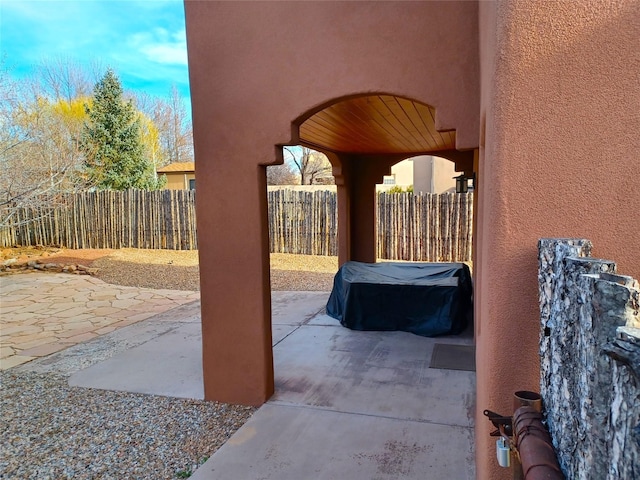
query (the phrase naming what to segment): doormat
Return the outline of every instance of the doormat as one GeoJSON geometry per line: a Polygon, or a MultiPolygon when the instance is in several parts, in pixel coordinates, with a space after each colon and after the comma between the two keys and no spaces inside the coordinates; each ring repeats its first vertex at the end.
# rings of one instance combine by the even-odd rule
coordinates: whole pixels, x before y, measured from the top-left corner
{"type": "Polygon", "coordinates": [[[475,371],[475,346],[471,345],[441,344],[437,342],[434,347],[429,368],[446,369],[454,370],[475,371]]]}

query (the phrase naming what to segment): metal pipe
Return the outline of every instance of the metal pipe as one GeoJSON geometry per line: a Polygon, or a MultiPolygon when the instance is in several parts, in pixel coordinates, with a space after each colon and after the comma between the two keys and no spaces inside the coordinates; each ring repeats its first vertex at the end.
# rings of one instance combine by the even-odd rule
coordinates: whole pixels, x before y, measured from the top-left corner
{"type": "MultiPolygon", "coordinates": [[[[532,407],[539,412],[542,410],[542,401],[541,397],[537,392],[527,391],[517,391],[514,393],[513,406],[514,411],[523,406],[528,406],[532,407]]],[[[512,480],[525,480],[522,465],[518,454],[514,454],[512,461],[512,480]]],[[[515,442],[515,435],[514,437],[514,444],[515,442]]]]}
{"type": "Polygon", "coordinates": [[[548,432],[542,423],[542,414],[533,407],[529,406],[524,406],[517,409],[513,418],[513,430],[525,480],[564,480],[564,476],[560,469],[550,436],[548,432]]]}
{"type": "Polygon", "coordinates": [[[527,391],[516,391],[514,394],[514,411],[523,406],[529,406],[533,407],[536,411],[541,412],[542,410],[542,400],[541,396],[537,392],[527,391]]]}

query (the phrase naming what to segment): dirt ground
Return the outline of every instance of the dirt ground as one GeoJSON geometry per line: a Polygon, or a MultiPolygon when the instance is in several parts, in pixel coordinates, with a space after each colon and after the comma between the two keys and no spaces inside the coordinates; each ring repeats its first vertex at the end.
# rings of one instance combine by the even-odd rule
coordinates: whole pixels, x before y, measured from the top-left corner
{"type": "MultiPolygon", "coordinates": [[[[48,247],[21,247],[1,250],[3,259],[16,258],[22,262],[45,257],[47,262],[62,264],[78,264],[97,269],[95,276],[110,284],[161,289],[192,290],[199,290],[198,251],[155,250],[143,249],[91,249],[73,250],[48,247]]],[[[338,267],[337,257],[330,257],[284,254],[271,254],[271,284],[273,290],[330,291],[332,287],[333,277],[338,267]]]]}

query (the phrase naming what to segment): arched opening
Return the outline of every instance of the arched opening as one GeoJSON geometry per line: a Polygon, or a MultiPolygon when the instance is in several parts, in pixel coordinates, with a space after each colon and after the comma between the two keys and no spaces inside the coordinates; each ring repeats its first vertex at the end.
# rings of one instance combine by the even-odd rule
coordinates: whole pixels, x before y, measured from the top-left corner
{"type": "MultiPolygon", "coordinates": [[[[435,345],[453,346],[455,354],[473,352],[473,332],[470,328],[463,336],[439,341],[400,332],[352,332],[327,315],[317,314],[274,348],[275,366],[275,392],[272,402],[290,405],[311,405],[314,409],[335,412],[359,412],[372,418],[380,413],[418,418],[425,422],[443,421],[443,417],[435,418],[436,405],[447,405],[447,420],[459,430],[471,409],[474,396],[474,373],[459,371],[454,373],[444,372],[444,366],[431,366],[440,351],[435,345]],[[299,354],[285,353],[285,345],[299,354]]],[[[431,154],[426,144],[415,148],[416,152],[406,150],[408,134],[418,141],[418,131],[401,130],[396,115],[384,124],[376,112],[377,121],[360,113],[361,105],[348,100],[339,100],[316,111],[295,125],[292,141],[324,152],[332,163],[338,196],[338,209],[340,256],[341,264],[350,260],[376,261],[376,187],[390,171],[394,164],[418,154],[431,154]],[[362,122],[357,130],[346,120],[353,114],[362,122]],[[350,137],[356,138],[360,146],[354,147],[348,141],[350,137]],[[385,127],[385,131],[372,134],[367,125],[373,130],[385,127]],[[311,118],[314,122],[314,129],[308,128],[311,118]]],[[[468,153],[455,151],[455,132],[448,132],[447,137],[452,143],[441,148],[445,155],[463,161],[468,153]]],[[[408,104],[416,106],[435,123],[435,110],[411,100],[408,104]]],[[[371,310],[386,303],[369,298],[371,310]]],[[[272,319],[276,328],[281,328],[274,315],[272,319]]],[[[381,107],[380,96],[376,96],[375,103],[381,107]]],[[[406,302],[416,304],[415,296],[406,302]]],[[[367,97],[357,97],[361,104],[367,97]]]]}
{"type": "Polygon", "coordinates": [[[377,93],[357,94],[338,98],[310,109],[292,122],[292,142],[324,152],[332,163],[338,198],[338,236],[340,265],[350,260],[375,262],[377,257],[376,242],[376,184],[383,183],[385,175],[389,175],[392,166],[407,158],[422,155],[439,156],[455,163],[455,170],[469,177],[474,176],[474,150],[456,150],[456,130],[438,130],[438,117],[436,108],[418,100],[388,93],[377,93]]]}
{"type": "Polygon", "coordinates": [[[436,109],[424,103],[398,96],[381,93],[349,97],[340,99],[309,115],[302,122],[298,119],[300,141],[336,152],[351,154],[388,154],[392,153],[417,154],[427,152],[455,150],[455,131],[439,131],[436,127],[436,109]]]}
{"type": "MultiPolygon", "coordinates": [[[[459,226],[460,218],[449,218],[459,213],[460,207],[457,203],[450,209],[440,210],[441,204],[455,203],[461,197],[454,195],[442,202],[427,192],[425,203],[415,201],[413,196],[402,203],[415,213],[416,206],[431,208],[429,223],[424,221],[421,214],[417,220],[404,213],[401,221],[391,220],[394,225],[408,228],[418,234],[415,245],[427,244],[435,231],[447,237],[443,240],[437,238],[435,242],[449,246],[446,255],[440,247],[423,249],[416,257],[412,251],[408,258],[380,254],[378,233],[380,229],[378,186],[390,175],[392,167],[405,159],[419,157],[430,160],[433,168],[433,156],[453,162],[455,170],[462,172],[462,176],[473,176],[474,151],[456,151],[455,131],[440,132],[436,127],[437,120],[436,109],[423,102],[385,93],[343,97],[310,110],[293,122],[292,138],[298,143],[325,152],[333,167],[337,193],[338,211],[338,255],[341,268],[351,261],[373,264],[380,259],[437,262],[450,262],[453,269],[455,262],[471,261],[473,194],[465,195],[465,238],[468,248],[461,259],[458,238],[452,238],[451,225],[459,226]],[[439,227],[447,224],[446,230],[439,227]]],[[[451,330],[432,330],[420,327],[424,335],[450,333],[471,332],[471,298],[471,285],[468,265],[457,265],[462,271],[454,275],[467,279],[464,288],[468,295],[460,305],[466,313],[451,320],[451,330]]],[[[330,314],[348,326],[337,309],[328,310],[330,314]]],[[[335,289],[331,298],[341,297],[332,304],[336,307],[345,301],[335,289]]],[[[402,329],[400,320],[388,329],[402,329]]],[[[397,230],[392,236],[406,235],[404,231],[397,230]]],[[[398,277],[399,286],[410,280],[398,277]]],[[[404,269],[408,272],[408,268],[398,266],[398,271],[404,269]]],[[[360,327],[366,329],[365,323],[360,322],[360,327]]]]}
{"type": "MultiPolygon", "coordinates": [[[[477,147],[478,72],[476,32],[477,6],[468,3],[436,4],[420,2],[407,4],[398,9],[389,4],[297,4],[257,6],[244,10],[220,4],[210,10],[202,4],[189,5],[190,55],[194,81],[194,119],[197,155],[203,187],[199,194],[199,232],[203,233],[202,276],[203,357],[206,398],[259,404],[273,395],[274,377],[268,271],[269,267],[265,167],[274,163],[273,146],[302,145],[325,152],[332,163],[339,198],[340,260],[375,261],[375,187],[394,163],[413,155],[436,154],[456,162],[459,171],[473,171],[473,149],[477,147]],[[287,29],[251,28],[274,24],[284,18],[291,20],[287,29]],[[353,129],[359,123],[366,131],[353,129]]],[[[416,390],[417,378],[408,374],[404,380],[391,371],[404,372],[407,344],[397,345],[397,356],[382,343],[378,350],[363,344],[358,358],[344,359],[366,366],[368,358],[384,368],[383,359],[396,363],[390,370],[380,370],[372,385],[381,381],[399,388],[391,395],[380,395],[377,411],[389,413],[388,397],[397,396],[405,407],[436,413],[423,402],[429,394],[447,391],[433,384],[416,390]]],[[[317,376],[305,370],[291,384],[292,390],[315,395],[312,404],[327,407],[332,389],[309,391],[304,382],[317,376]]],[[[474,395],[448,391],[444,403],[453,397],[468,400],[451,418],[467,419],[474,395]]],[[[308,342],[298,342],[301,357],[311,368],[329,359],[329,355],[310,356],[308,342]]],[[[371,414],[371,396],[357,403],[371,414]]],[[[279,359],[277,371],[291,373],[279,359]]],[[[442,414],[428,419],[442,423],[442,414]]],[[[354,412],[355,400],[344,408],[354,412]]],[[[418,336],[405,336],[417,345],[418,336]]],[[[318,451],[336,443],[329,440],[318,451]]],[[[420,418],[410,411],[407,418],[420,418]]],[[[331,335],[322,345],[331,345],[331,335]]],[[[355,335],[362,340],[370,335],[355,335]]]]}

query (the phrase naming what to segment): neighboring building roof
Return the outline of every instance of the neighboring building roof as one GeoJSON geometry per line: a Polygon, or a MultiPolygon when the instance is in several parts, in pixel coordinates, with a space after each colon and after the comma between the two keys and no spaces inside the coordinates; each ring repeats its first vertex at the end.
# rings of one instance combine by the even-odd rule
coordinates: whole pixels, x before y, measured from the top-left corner
{"type": "Polygon", "coordinates": [[[157,169],[157,173],[185,173],[183,172],[191,173],[195,171],[195,162],[176,162],[157,169]]]}

